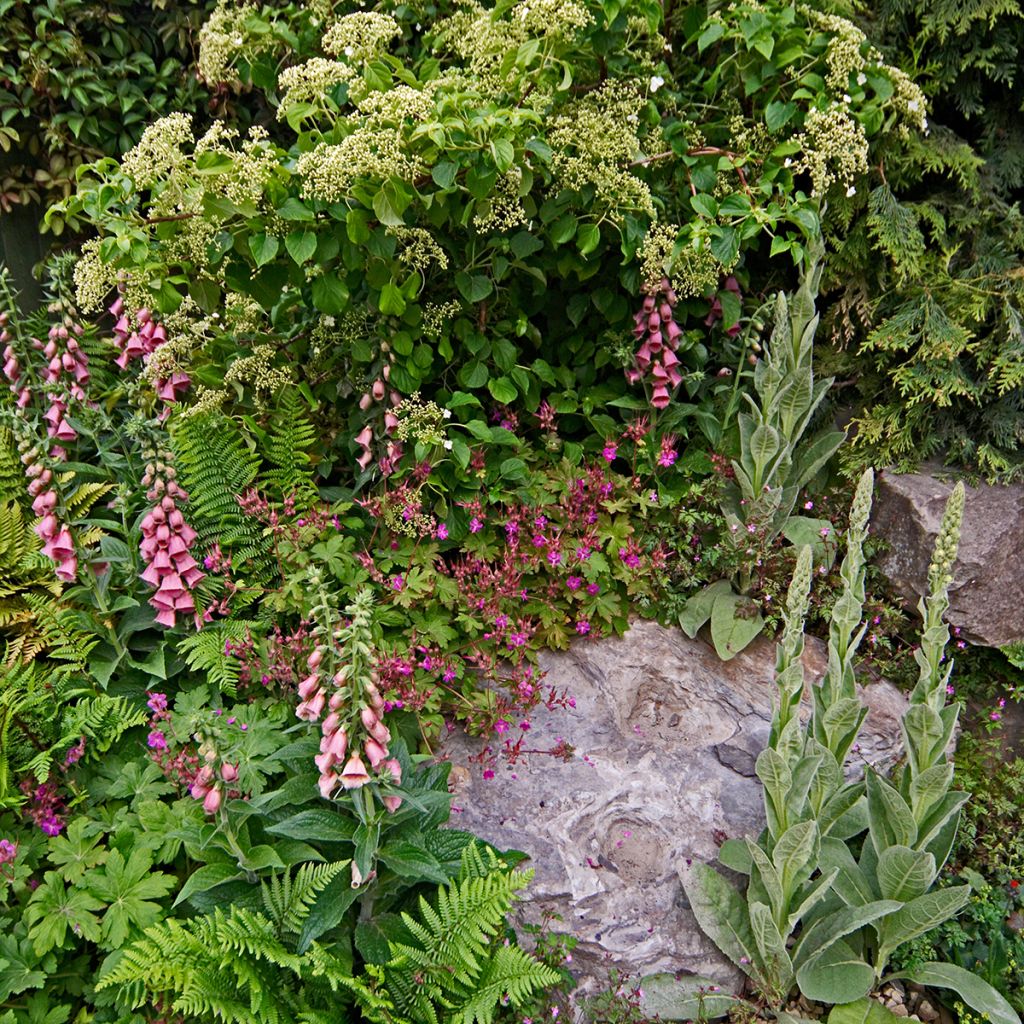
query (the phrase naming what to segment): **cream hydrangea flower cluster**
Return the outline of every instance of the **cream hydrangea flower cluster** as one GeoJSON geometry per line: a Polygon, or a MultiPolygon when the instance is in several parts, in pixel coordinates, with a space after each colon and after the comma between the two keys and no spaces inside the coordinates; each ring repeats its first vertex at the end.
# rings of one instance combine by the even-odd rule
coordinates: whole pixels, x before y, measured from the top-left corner
{"type": "Polygon", "coordinates": [[[449,265],[448,256],[427,229],[420,228],[393,226],[387,229],[388,235],[395,238],[397,243],[397,257],[401,263],[421,273],[425,273],[433,263],[441,269],[447,269],[449,265]]]}
{"type": "Polygon", "coordinates": [[[391,16],[374,12],[356,12],[342,18],[327,30],[322,39],[322,47],[329,55],[346,57],[352,65],[363,65],[382,53],[401,32],[398,22],[391,16]]]}
{"type": "Polygon", "coordinates": [[[95,238],[86,241],[83,245],[73,271],[73,282],[75,286],[76,302],[82,312],[88,314],[97,312],[102,308],[104,300],[116,284],[118,275],[105,263],[100,254],[101,239],[95,238]]]}
{"type": "Polygon", "coordinates": [[[479,232],[500,232],[509,231],[526,223],[528,218],[522,203],[520,194],[523,178],[522,168],[514,167],[498,178],[489,197],[478,206],[478,212],[474,215],[473,222],[479,232]]]}
{"type": "Polygon", "coordinates": [[[649,187],[628,169],[628,164],[638,157],[642,147],[637,132],[640,111],[645,101],[639,91],[623,81],[608,81],[600,88],[570,104],[567,110],[553,119],[547,141],[553,151],[552,166],[561,187],[580,190],[590,186],[596,191],[596,204],[606,206],[610,212],[616,209],[634,209],[653,217],[655,213],[653,199],[649,187]]]}
{"type": "Polygon", "coordinates": [[[885,62],[883,54],[868,42],[866,35],[855,25],[846,18],[816,10],[805,4],[798,9],[809,21],[831,36],[825,57],[827,67],[826,84],[833,94],[848,104],[851,81],[860,86],[866,84],[868,71],[879,70],[894,84],[894,94],[891,101],[904,122],[896,129],[905,135],[910,125],[922,131],[927,130],[927,101],[923,92],[904,71],[885,62]]]}
{"type": "Polygon", "coordinates": [[[677,253],[676,244],[683,231],[677,224],[655,223],[649,229],[638,251],[641,273],[641,289],[647,294],[654,294],[663,288],[664,279],[668,277],[673,291],[683,297],[695,297],[705,295],[716,286],[726,269],[712,253],[706,242],[698,237],[677,253]]]}
{"type": "Polygon", "coordinates": [[[812,109],[806,117],[804,131],[796,137],[802,147],[803,157],[796,166],[811,175],[813,195],[823,195],[831,185],[838,183],[852,189],[854,180],[867,172],[869,145],[863,127],[850,115],[847,105],[835,102],[826,110],[812,109]]]}
{"type": "Polygon", "coordinates": [[[233,69],[236,61],[241,58],[251,61],[261,54],[272,50],[279,42],[271,32],[252,30],[249,25],[250,19],[259,20],[260,6],[248,0],[218,0],[217,4],[199,32],[199,53],[197,69],[201,78],[209,85],[238,81],[233,69]]]}
{"type": "Polygon", "coordinates": [[[150,188],[162,178],[166,178],[177,168],[183,165],[188,158],[182,147],[193,140],[191,115],[175,112],[158,120],[146,128],[138,144],[125,154],[121,162],[122,170],[130,177],[138,189],[150,188]]]}
{"type": "Polygon", "coordinates": [[[270,397],[292,383],[291,375],[287,370],[273,365],[274,357],[274,348],[268,344],[256,345],[250,355],[238,358],[229,366],[224,376],[224,383],[251,387],[256,394],[258,400],[262,397],[270,397]]]}
{"type": "Polygon", "coordinates": [[[449,300],[443,303],[428,303],[425,308],[423,316],[422,328],[425,335],[432,338],[438,338],[444,333],[445,327],[448,323],[462,312],[462,304],[456,300],[449,300]]]}
{"type": "Polygon", "coordinates": [[[412,441],[426,445],[444,445],[446,441],[445,421],[452,415],[432,401],[424,402],[417,392],[401,402],[393,411],[398,421],[393,436],[400,441],[412,441]]]}

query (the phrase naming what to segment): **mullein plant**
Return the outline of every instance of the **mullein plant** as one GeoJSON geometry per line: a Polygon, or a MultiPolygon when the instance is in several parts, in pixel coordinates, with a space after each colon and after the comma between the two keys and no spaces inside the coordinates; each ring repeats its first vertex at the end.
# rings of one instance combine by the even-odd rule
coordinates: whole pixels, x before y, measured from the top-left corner
{"type": "MultiPolygon", "coordinates": [[[[852,1003],[889,979],[884,970],[894,949],[955,915],[968,899],[969,887],[932,888],[952,846],[965,794],[951,791],[953,770],[946,753],[956,725],[958,705],[945,703],[951,665],[943,658],[949,630],[943,623],[962,520],[964,492],[959,484],[947,505],[929,573],[929,593],[920,606],[925,623],[917,658],[921,674],[901,724],[907,760],[891,781],[868,767],[862,779],[847,781],[842,767],[867,713],[856,694],[852,661],[864,632],[861,620],[864,597],[864,542],[871,505],[872,476],[869,470],[860,480],[853,505],[842,568],[843,590],[834,609],[830,631],[828,668],[821,684],[812,687],[813,709],[805,725],[800,717],[805,678],[800,662],[813,562],[810,546],[802,547],[788,594],[776,666],[777,699],[767,746],[757,760],[756,772],[763,785],[767,826],[758,839],[726,841],[719,854],[722,865],[749,877],[745,895],[709,865],[691,864],[682,874],[687,898],[701,928],[750,978],[763,1004],[781,1011],[795,985],[806,998],[834,1004],[852,1003]]],[[[950,988],[996,1024],[1020,1024],[1015,1012],[997,992],[973,974],[951,965],[934,963],[898,975],[924,984],[950,988]]],[[[681,991],[681,1005],[689,1005],[693,997],[681,991]]]]}
{"type": "Polygon", "coordinates": [[[792,514],[800,492],[832,457],[846,435],[828,426],[809,438],[805,436],[833,380],[814,378],[813,345],[818,319],[815,303],[824,250],[819,240],[808,254],[799,289],[789,298],[782,292],[776,298],[773,331],[754,370],[753,395],[745,395],[749,408],[738,415],[739,457],[731,462],[734,478],[725,485],[722,508],[730,540],[739,555],[740,570],[733,579],[716,581],[690,599],[680,616],[680,625],[691,638],[710,619],[712,641],[720,657],[726,660],[740,652],[761,632],[764,624],[760,614],[751,614],[749,594],[753,569],[759,556],[781,533],[797,544],[809,543],[821,555],[823,527],[828,532],[829,523],[792,514]]]}

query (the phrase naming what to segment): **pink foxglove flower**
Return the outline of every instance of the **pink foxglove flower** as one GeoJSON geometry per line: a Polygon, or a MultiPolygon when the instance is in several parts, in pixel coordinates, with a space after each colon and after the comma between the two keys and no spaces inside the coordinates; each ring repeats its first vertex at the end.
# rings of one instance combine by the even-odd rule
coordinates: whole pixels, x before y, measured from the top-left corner
{"type": "MultiPolygon", "coordinates": [[[[130,360],[139,359],[146,363],[151,355],[167,341],[166,327],[154,320],[151,310],[143,308],[136,311],[134,328],[124,310],[123,299],[119,296],[109,308],[109,312],[116,318],[114,329],[114,342],[120,353],[115,361],[121,369],[126,369],[130,360]]],[[[188,374],[180,370],[173,370],[167,377],[157,377],[154,383],[157,396],[169,405],[174,404],[191,385],[191,380],[188,374]]]]}
{"type": "Polygon", "coordinates": [[[169,453],[162,453],[161,461],[149,463],[142,483],[148,487],[147,496],[154,504],[141,522],[142,542],[139,549],[147,566],[141,575],[143,580],[157,589],[149,601],[157,613],[156,622],[173,629],[178,614],[193,615],[199,628],[201,617],[194,603],[193,590],[205,576],[190,551],[196,539],[196,533],[185,520],[179,506],[187,501],[188,496],[176,482],[173,468],[166,464],[172,459],[169,453]]]}
{"type": "Polygon", "coordinates": [[[358,753],[353,753],[343,769],[340,777],[343,787],[348,790],[359,788],[368,783],[370,779],[361,758],[358,753]]]}
{"type": "Polygon", "coordinates": [[[677,302],[677,297],[667,278],[662,280],[658,294],[646,296],[641,308],[635,315],[634,333],[640,345],[635,355],[635,367],[627,372],[627,378],[634,384],[646,379],[652,389],[651,405],[661,410],[670,403],[670,391],[681,383],[680,363],[676,352],[682,332],[674,318],[674,308],[677,302]]]}
{"type": "Polygon", "coordinates": [[[221,806],[223,799],[223,792],[219,785],[209,790],[204,799],[203,806],[204,811],[208,814],[213,814],[217,812],[221,806]]]}

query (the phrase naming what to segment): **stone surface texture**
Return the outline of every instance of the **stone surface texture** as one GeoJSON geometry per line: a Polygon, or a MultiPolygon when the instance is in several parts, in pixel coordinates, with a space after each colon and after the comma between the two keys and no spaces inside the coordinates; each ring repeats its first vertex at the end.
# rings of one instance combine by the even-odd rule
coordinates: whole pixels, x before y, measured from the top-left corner
{"type": "MultiPolygon", "coordinates": [[[[964,524],[950,597],[949,623],[961,630],[962,637],[974,643],[997,647],[1024,639],[1024,486],[995,486],[983,484],[966,489],[964,524]]],[[[927,570],[942,514],[954,484],[938,479],[933,473],[897,474],[886,471],[878,476],[871,530],[890,547],[879,559],[879,566],[908,606],[914,608],[927,587],[927,570]]]]}
{"type": "MultiPolygon", "coordinates": [[[[727,837],[758,834],[763,825],[761,788],[754,774],[754,760],[766,742],[773,700],[774,644],[760,640],[727,664],[720,661],[707,643],[641,620],[622,638],[578,642],[567,652],[542,655],[547,684],[574,696],[575,709],[536,712],[526,746],[544,751],[563,739],[577,749],[568,763],[538,754],[497,770],[489,781],[469,758],[479,753],[481,741],[453,733],[445,752],[453,761],[454,825],[472,830],[500,847],[525,850],[536,873],[520,912],[523,921],[538,922],[547,912],[561,915],[564,923],[553,928],[579,937],[573,963],[584,991],[598,989],[611,966],[638,976],[664,970],[708,974],[738,991],[740,976],[701,933],[688,909],[678,875],[689,857],[714,862],[720,842],[727,837]]],[[[888,683],[871,683],[863,691],[870,710],[856,756],[878,765],[895,759],[905,697],[888,683]]],[[[819,677],[826,665],[823,645],[811,640],[805,658],[808,682],[819,677]]]]}

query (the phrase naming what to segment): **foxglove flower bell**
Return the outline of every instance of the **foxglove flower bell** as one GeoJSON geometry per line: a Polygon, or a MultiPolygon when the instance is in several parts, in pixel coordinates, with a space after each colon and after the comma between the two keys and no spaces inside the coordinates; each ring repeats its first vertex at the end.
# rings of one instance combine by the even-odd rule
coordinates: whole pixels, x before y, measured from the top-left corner
{"type": "Polygon", "coordinates": [[[670,402],[670,391],[681,383],[680,363],[676,351],[682,332],[674,318],[674,308],[678,299],[667,277],[661,281],[659,293],[645,297],[642,307],[635,315],[634,333],[641,345],[635,355],[635,367],[627,372],[627,378],[634,384],[646,378],[652,386],[651,404],[657,409],[664,409],[670,402]]]}
{"type": "Polygon", "coordinates": [[[140,527],[143,535],[140,551],[147,564],[141,578],[157,589],[149,601],[157,612],[156,622],[173,629],[178,614],[191,614],[196,618],[197,629],[201,618],[195,607],[193,591],[204,576],[190,550],[196,539],[196,533],[185,520],[179,506],[186,502],[188,496],[176,482],[174,469],[167,464],[171,457],[165,452],[160,460],[149,463],[142,482],[148,487],[147,497],[155,503],[143,519],[140,527]]]}

